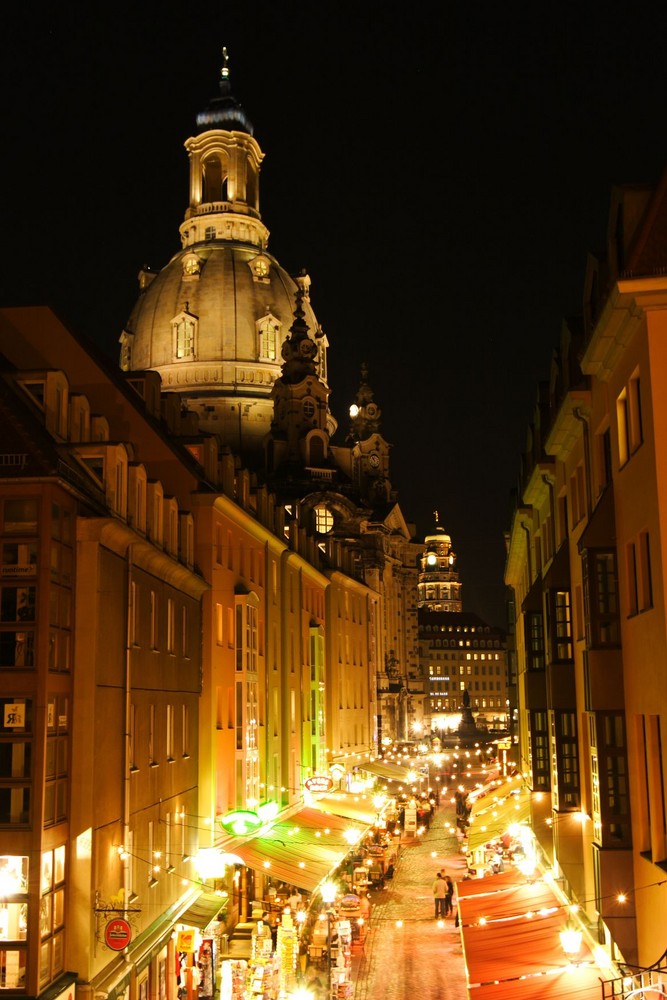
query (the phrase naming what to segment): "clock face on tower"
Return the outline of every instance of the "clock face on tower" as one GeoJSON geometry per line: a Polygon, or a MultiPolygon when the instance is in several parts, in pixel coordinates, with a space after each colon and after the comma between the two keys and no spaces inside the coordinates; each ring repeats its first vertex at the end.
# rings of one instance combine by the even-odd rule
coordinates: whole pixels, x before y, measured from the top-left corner
{"type": "Polygon", "coordinates": [[[376,452],[372,452],[369,456],[368,460],[370,468],[374,470],[379,469],[380,465],[380,456],[376,452]]]}

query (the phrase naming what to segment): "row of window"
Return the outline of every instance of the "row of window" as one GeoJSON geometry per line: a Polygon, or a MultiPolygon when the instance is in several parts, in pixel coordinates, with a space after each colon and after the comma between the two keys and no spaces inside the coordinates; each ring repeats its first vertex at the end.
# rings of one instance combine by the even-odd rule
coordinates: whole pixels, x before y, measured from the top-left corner
{"type": "Polygon", "coordinates": [[[454,648],[458,649],[462,648],[501,649],[501,643],[497,640],[485,642],[484,640],[457,640],[453,639],[449,640],[445,639],[444,640],[436,639],[430,641],[431,647],[440,648],[454,648]]]}
{"type": "Polygon", "coordinates": [[[163,719],[158,718],[158,713],[155,704],[148,705],[145,734],[145,740],[141,746],[137,738],[139,727],[137,706],[132,704],[130,708],[129,743],[129,753],[130,769],[135,773],[142,766],[157,767],[161,762],[172,763],[176,760],[177,753],[182,758],[188,758],[190,754],[190,721],[187,705],[182,705],[179,710],[171,704],[165,706],[163,719]],[[179,724],[177,734],[177,711],[179,724]]]}
{"type": "MultiPolygon", "coordinates": [[[[438,695],[430,697],[431,711],[451,711],[455,712],[460,711],[463,705],[457,698],[448,698],[438,695]]],[[[471,698],[471,707],[476,710],[505,709],[505,704],[502,698],[498,698],[482,696],[481,697],[471,698]]]]}
{"type": "MultiPolygon", "coordinates": [[[[432,684],[431,694],[433,695],[465,690],[466,686],[464,682],[449,682],[445,681],[441,683],[442,691],[435,690],[436,685],[432,684]]],[[[473,685],[474,691],[495,691],[500,692],[502,688],[501,682],[496,682],[488,681],[488,689],[486,681],[479,682],[475,681],[473,685]]]]}
{"type": "MultiPolygon", "coordinates": [[[[447,671],[451,675],[457,674],[471,676],[487,676],[487,665],[483,664],[476,664],[474,668],[472,663],[467,664],[460,664],[457,669],[455,664],[447,671]]],[[[501,676],[501,668],[499,664],[493,667],[490,663],[488,666],[488,676],[501,676]]],[[[429,667],[429,675],[432,676],[440,675],[442,668],[438,665],[431,664],[429,667]]]]}

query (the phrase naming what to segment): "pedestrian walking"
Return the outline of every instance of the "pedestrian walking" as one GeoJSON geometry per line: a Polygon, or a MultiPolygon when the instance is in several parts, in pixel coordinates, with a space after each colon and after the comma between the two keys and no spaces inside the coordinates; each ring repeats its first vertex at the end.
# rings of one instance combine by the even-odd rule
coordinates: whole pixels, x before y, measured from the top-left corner
{"type": "Polygon", "coordinates": [[[435,918],[445,917],[446,913],[445,911],[447,888],[447,884],[440,871],[438,871],[435,879],[432,884],[432,890],[434,898],[435,908],[435,918]]]}
{"type": "Polygon", "coordinates": [[[453,911],[454,884],[451,876],[445,875],[444,880],[446,885],[446,889],[444,909],[444,913],[445,917],[449,916],[453,911]]]}

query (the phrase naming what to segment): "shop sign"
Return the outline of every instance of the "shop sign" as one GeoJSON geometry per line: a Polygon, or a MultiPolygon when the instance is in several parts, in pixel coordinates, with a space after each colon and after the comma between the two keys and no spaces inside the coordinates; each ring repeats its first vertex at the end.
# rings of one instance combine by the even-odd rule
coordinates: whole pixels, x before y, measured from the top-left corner
{"type": "Polygon", "coordinates": [[[238,835],[244,835],[262,826],[264,821],[257,813],[249,810],[236,810],[228,813],[220,819],[221,826],[228,832],[238,835]]]}
{"type": "Polygon", "coordinates": [[[417,815],[416,808],[405,808],[404,825],[405,833],[412,832],[416,832],[417,826],[417,815]]]}
{"type": "Polygon", "coordinates": [[[345,775],[346,771],[345,766],[339,763],[333,763],[329,769],[332,775],[337,779],[341,779],[345,775]]]}
{"type": "Polygon", "coordinates": [[[115,918],[108,922],[105,929],[105,942],[108,947],[115,951],[121,951],[129,946],[132,937],[130,924],[124,918],[115,918]]]}
{"type": "Polygon", "coordinates": [[[177,935],[176,950],[179,952],[183,952],[190,953],[195,951],[195,931],[191,929],[189,930],[180,930],[177,935]]]}
{"type": "Polygon", "coordinates": [[[333,786],[333,781],[329,776],[323,775],[315,775],[306,779],[304,783],[305,787],[309,792],[313,793],[330,791],[333,786]]]}

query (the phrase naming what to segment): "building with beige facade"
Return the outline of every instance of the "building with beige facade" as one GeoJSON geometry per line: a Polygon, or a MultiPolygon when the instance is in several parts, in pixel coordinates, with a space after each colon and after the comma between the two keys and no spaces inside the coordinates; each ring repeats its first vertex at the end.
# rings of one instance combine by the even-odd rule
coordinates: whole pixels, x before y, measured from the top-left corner
{"type": "Polygon", "coordinates": [[[565,322],[547,383],[542,384],[528,434],[507,549],[506,580],[515,594],[521,768],[532,790],[533,825],[546,861],[581,908],[589,931],[632,974],[626,987],[639,986],[638,970],[664,962],[667,895],[665,878],[667,798],[664,777],[667,763],[663,731],[667,707],[664,555],[666,404],[667,259],[665,177],[657,187],[625,185],[612,192],[605,254],[590,258],[584,282],[584,316],[565,322]]]}

